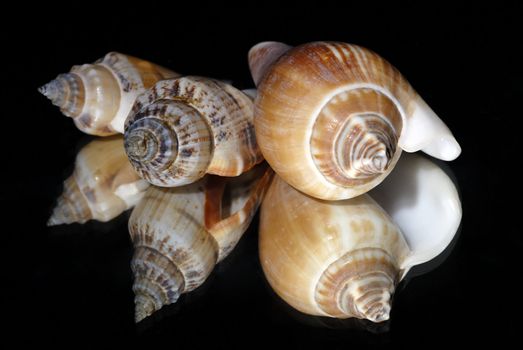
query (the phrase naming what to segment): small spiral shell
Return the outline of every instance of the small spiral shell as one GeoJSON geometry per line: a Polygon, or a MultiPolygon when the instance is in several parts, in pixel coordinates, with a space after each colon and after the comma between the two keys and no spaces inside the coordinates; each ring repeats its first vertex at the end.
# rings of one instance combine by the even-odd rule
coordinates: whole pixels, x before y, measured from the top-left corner
{"type": "Polygon", "coordinates": [[[124,122],[137,96],[160,80],[180,76],[178,74],[155,64],[130,56],[114,52],[110,52],[102,59],[92,64],[86,64],[79,66],[74,66],[69,73],[61,74],[54,80],[41,87],[39,91],[51,100],[53,104],[59,107],[64,115],[72,118],[79,129],[86,133],[95,135],[104,136],[123,132],[124,122]]]}
{"type": "Polygon", "coordinates": [[[114,218],[124,211],[133,207],[142,197],[149,184],[138,176],[129,163],[124,151],[122,135],[91,141],[77,154],[74,173],[64,182],[64,189],[48,222],[48,226],[75,223],[83,223],[92,219],[105,222],[114,218]]]}
{"type": "Polygon", "coordinates": [[[271,185],[262,206],[260,218],[259,243],[260,259],[266,278],[277,294],[293,307],[306,314],[344,318],[352,317],[368,319],[375,322],[386,321],[389,317],[391,298],[402,274],[402,263],[411,252],[401,232],[386,213],[367,194],[352,199],[334,202],[315,199],[298,191],[276,176],[271,185]]]}
{"type": "Polygon", "coordinates": [[[331,200],[352,198],[368,191],[377,185],[391,172],[403,149],[411,152],[421,149],[437,157],[448,160],[456,158],[460,151],[459,146],[448,129],[393,66],[372,51],[355,45],[332,42],[315,42],[291,48],[279,43],[264,43],[256,45],[249,53],[251,71],[254,79],[258,84],[258,92],[255,102],[255,124],[256,136],[263,155],[278,174],[287,182],[298,189],[314,197],[331,200]]]}
{"type": "Polygon", "coordinates": [[[236,176],[248,170],[263,159],[256,142],[253,125],[253,108],[251,99],[244,93],[223,82],[200,77],[189,76],[159,82],[152,88],[138,98],[126,122],[125,131],[125,148],[132,165],[143,178],[155,185],[165,187],[179,186],[191,183],[203,177],[206,173],[224,176],[236,176]]]}
{"type": "Polygon", "coordinates": [[[182,293],[186,293],[200,286],[212,271],[215,265],[223,259],[232,251],[252,220],[263,197],[272,177],[272,170],[263,164],[236,178],[226,178],[209,175],[199,181],[183,187],[172,188],[150,187],[144,198],[133,211],[129,223],[129,230],[135,249],[131,265],[134,273],[135,313],[137,323],[165,305],[174,303],[182,293]]]}

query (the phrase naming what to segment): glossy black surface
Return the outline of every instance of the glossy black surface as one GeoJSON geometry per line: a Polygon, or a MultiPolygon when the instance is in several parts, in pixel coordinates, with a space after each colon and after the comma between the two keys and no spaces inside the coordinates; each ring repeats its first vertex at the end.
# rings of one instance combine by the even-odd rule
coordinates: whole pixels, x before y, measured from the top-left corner
{"type": "Polygon", "coordinates": [[[74,338],[73,345],[109,338],[162,341],[177,349],[210,342],[229,347],[250,347],[253,343],[273,347],[281,343],[295,347],[347,348],[355,344],[410,344],[506,342],[514,338],[521,322],[520,288],[513,284],[521,277],[521,214],[520,203],[521,173],[514,164],[520,164],[522,77],[521,6],[515,2],[502,5],[454,5],[425,8],[420,5],[357,6],[345,4],[343,10],[332,4],[303,5],[297,2],[292,9],[252,7],[243,15],[215,4],[210,7],[198,3],[198,11],[155,6],[140,9],[129,5],[115,13],[94,4],[83,4],[89,10],[64,7],[65,14],[42,15],[36,20],[27,20],[25,9],[8,11],[16,20],[14,26],[3,23],[4,65],[2,84],[2,183],[0,194],[2,213],[2,320],[8,324],[1,333],[19,340],[37,340],[40,344],[74,338]],[[391,320],[382,326],[353,320],[343,321],[304,316],[290,309],[271,291],[262,274],[257,254],[257,220],[232,254],[219,265],[204,285],[139,325],[134,325],[131,265],[132,248],[127,232],[127,212],[108,224],[96,223],[48,228],[44,226],[65,178],[71,173],[76,152],[88,139],[35,89],[76,64],[91,62],[113,50],[148,59],[183,73],[228,79],[241,88],[252,87],[246,59],[248,48],[262,40],[280,40],[294,45],[315,40],[337,40],[359,44],[375,50],[398,68],[451,129],[464,150],[460,158],[449,164],[459,183],[463,204],[462,231],[447,259],[431,272],[402,284],[394,299],[391,320]]]}

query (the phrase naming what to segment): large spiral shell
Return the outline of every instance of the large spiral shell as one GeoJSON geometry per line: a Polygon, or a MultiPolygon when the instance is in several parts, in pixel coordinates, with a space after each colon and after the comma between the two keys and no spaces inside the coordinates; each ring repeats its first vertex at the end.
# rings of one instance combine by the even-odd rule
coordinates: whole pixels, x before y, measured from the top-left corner
{"type": "Polygon", "coordinates": [[[421,149],[432,155],[447,160],[456,158],[460,152],[459,146],[448,129],[392,65],[370,50],[354,45],[332,42],[317,42],[291,48],[279,43],[262,43],[252,48],[249,54],[251,71],[258,84],[258,93],[255,103],[255,124],[256,136],[263,155],[278,174],[288,183],[307,194],[323,199],[342,199],[351,198],[366,192],[381,182],[390,172],[399,158],[401,149],[411,152],[421,149]]]}
{"type": "Polygon", "coordinates": [[[127,154],[136,171],[145,179],[155,185],[166,187],[180,186],[194,182],[203,177],[206,173],[224,176],[236,176],[248,170],[263,159],[256,142],[253,124],[253,107],[251,99],[244,93],[225,83],[201,77],[188,76],[175,79],[160,81],[152,88],[138,98],[126,122],[125,131],[125,145],[127,154]]]}
{"type": "Polygon", "coordinates": [[[92,219],[104,222],[108,221],[135,205],[143,196],[149,184],[138,176],[129,163],[124,151],[122,136],[114,136],[109,138],[97,139],[92,141],[81,149],[76,158],[75,169],[73,173],[64,183],[64,189],[48,222],[48,226],[73,223],[83,223],[92,219]]]}
{"type": "Polygon", "coordinates": [[[54,80],[41,87],[39,91],[51,100],[53,104],[59,107],[64,115],[73,118],[76,125],[83,132],[94,135],[105,136],[118,133],[123,133],[124,122],[137,96],[160,80],[179,76],[180,75],[160,66],[144,60],[115,52],[111,52],[101,59],[92,64],[86,64],[79,66],[73,66],[69,73],[61,74],[54,80]]]}
{"type": "Polygon", "coordinates": [[[210,175],[190,185],[174,188],[163,188],[151,186],[146,193],[145,197],[133,211],[129,223],[129,229],[135,250],[131,265],[134,275],[135,309],[137,322],[148,316],[163,306],[176,302],[180,294],[188,292],[200,286],[212,271],[215,265],[230,253],[248,227],[264,195],[272,176],[270,168],[263,164],[237,178],[224,178],[210,175]]]}
{"type": "Polygon", "coordinates": [[[377,322],[388,320],[392,295],[401,275],[401,263],[411,253],[401,233],[386,213],[367,195],[337,202],[324,201],[310,197],[294,189],[277,176],[268,190],[261,212],[260,223],[260,258],[265,276],[278,295],[295,308],[308,314],[344,318],[353,317],[364,318],[377,322]]]}

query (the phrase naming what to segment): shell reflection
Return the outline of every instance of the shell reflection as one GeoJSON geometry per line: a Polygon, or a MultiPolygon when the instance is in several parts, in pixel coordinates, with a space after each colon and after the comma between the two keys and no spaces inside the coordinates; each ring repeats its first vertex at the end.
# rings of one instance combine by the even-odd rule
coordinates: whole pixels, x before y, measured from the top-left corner
{"type": "Polygon", "coordinates": [[[80,150],[76,157],[75,167],[72,175],[65,180],[63,192],[59,197],[56,205],[48,222],[48,226],[75,223],[84,223],[90,220],[96,220],[104,222],[111,220],[126,210],[133,207],[142,197],[149,184],[138,176],[129,163],[124,150],[122,136],[112,136],[112,137],[96,139],[90,142],[80,150]]]}

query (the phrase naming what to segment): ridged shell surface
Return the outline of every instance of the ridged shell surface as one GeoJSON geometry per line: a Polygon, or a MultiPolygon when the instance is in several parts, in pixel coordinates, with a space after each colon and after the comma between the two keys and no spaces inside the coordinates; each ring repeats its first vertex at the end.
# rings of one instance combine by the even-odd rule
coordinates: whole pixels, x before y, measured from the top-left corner
{"type": "Polygon", "coordinates": [[[179,186],[191,183],[203,177],[206,173],[224,176],[238,176],[263,160],[256,142],[253,124],[253,107],[251,99],[242,92],[225,83],[207,78],[189,76],[159,82],[151,89],[138,98],[126,122],[125,145],[128,156],[136,171],[146,180],[157,186],[170,187],[179,186]]]}
{"type": "Polygon", "coordinates": [[[69,73],[61,74],[54,80],[41,87],[39,91],[51,100],[53,104],[59,107],[64,115],[73,118],[76,126],[85,133],[102,136],[123,133],[124,122],[137,96],[160,80],[179,76],[179,74],[147,61],[135,57],[114,52],[110,52],[103,58],[92,64],[86,64],[79,66],[73,66],[69,73]]]}
{"type": "Polygon", "coordinates": [[[344,318],[352,317],[365,318],[378,322],[387,320],[390,309],[390,299],[399,280],[401,263],[409,254],[409,248],[400,231],[390,218],[367,194],[348,200],[332,202],[312,198],[296,190],[287,184],[279,177],[275,177],[268,191],[261,210],[259,248],[261,264],[268,281],[278,295],[295,308],[307,314],[344,318]]]}

